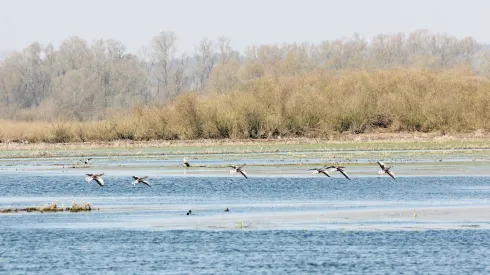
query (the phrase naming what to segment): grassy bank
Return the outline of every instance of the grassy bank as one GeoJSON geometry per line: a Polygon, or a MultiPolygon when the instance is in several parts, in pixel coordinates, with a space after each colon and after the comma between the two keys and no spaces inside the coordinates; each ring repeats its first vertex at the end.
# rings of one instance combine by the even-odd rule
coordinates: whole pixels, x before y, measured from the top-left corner
{"type": "Polygon", "coordinates": [[[470,133],[484,133],[490,131],[490,79],[476,76],[465,71],[447,71],[439,72],[419,70],[393,70],[387,71],[332,72],[322,70],[312,74],[273,78],[267,77],[249,81],[237,90],[224,93],[212,93],[206,96],[198,96],[194,94],[183,94],[167,105],[147,107],[134,107],[130,110],[115,110],[108,114],[105,120],[84,122],[66,121],[47,122],[43,121],[27,122],[1,121],[0,138],[2,142],[14,141],[35,143],[39,142],[52,143],[92,142],[123,140],[141,141],[158,140],[234,139],[295,138],[300,137],[336,140],[344,133],[389,133],[410,132],[447,134],[470,133]]]}
{"type": "Polygon", "coordinates": [[[321,152],[357,150],[361,151],[380,150],[441,150],[464,149],[472,150],[479,149],[490,149],[490,134],[444,135],[421,133],[399,133],[397,134],[343,134],[336,140],[301,138],[279,139],[255,139],[233,140],[229,139],[209,140],[163,141],[132,141],[128,140],[107,142],[63,143],[0,143],[0,158],[37,157],[73,157],[78,156],[82,157],[101,156],[153,156],[163,158],[173,155],[200,154],[214,154],[233,153],[231,154],[290,152],[321,152]]]}

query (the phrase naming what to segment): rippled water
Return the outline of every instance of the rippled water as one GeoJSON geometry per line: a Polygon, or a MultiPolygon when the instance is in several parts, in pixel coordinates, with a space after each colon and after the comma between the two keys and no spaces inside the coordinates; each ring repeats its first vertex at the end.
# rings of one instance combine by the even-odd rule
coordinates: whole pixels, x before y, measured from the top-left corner
{"type": "Polygon", "coordinates": [[[490,177],[401,177],[394,181],[386,177],[354,177],[351,182],[336,173],[331,177],[252,177],[248,180],[238,176],[218,177],[168,177],[158,176],[150,178],[153,187],[132,186],[130,176],[112,174],[105,177],[106,186],[102,188],[93,182],[87,185],[83,175],[50,175],[30,174],[4,174],[0,189],[0,208],[29,206],[49,203],[57,200],[59,204],[69,205],[72,199],[90,202],[101,210],[88,213],[24,213],[0,215],[0,273],[13,274],[54,274],[65,273],[104,274],[295,274],[306,273],[329,274],[337,273],[380,274],[408,273],[457,274],[490,273],[490,229],[490,217],[476,220],[415,220],[408,217],[402,219],[320,220],[320,215],[342,211],[391,211],[417,208],[486,207],[490,205],[490,177]],[[423,230],[424,224],[437,224],[444,223],[438,230],[423,230]],[[230,213],[223,213],[224,207],[230,207],[230,213]],[[185,215],[188,209],[194,210],[191,216],[185,215]]]}
{"type": "Polygon", "coordinates": [[[290,202],[306,201],[310,202],[349,201],[385,201],[404,202],[411,201],[432,202],[453,200],[458,201],[483,201],[488,202],[490,198],[489,177],[401,177],[395,181],[386,176],[378,177],[354,178],[350,181],[345,179],[338,173],[332,173],[332,179],[321,175],[315,177],[303,178],[253,177],[246,179],[240,176],[218,177],[149,177],[152,188],[131,185],[132,178],[128,176],[104,175],[105,187],[100,187],[94,182],[86,184],[84,175],[75,176],[71,175],[2,175],[2,182],[0,186],[0,206],[5,206],[5,202],[15,201],[23,197],[23,203],[40,199],[46,200],[53,197],[70,198],[91,198],[96,200],[97,204],[115,203],[120,204],[135,203],[139,204],[154,203],[160,204],[231,203],[248,203],[285,201],[290,202]]]}
{"type": "Polygon", "coordinates": [[[191,231],[76,230],[39,230],[2,230],[0,257],[0,271],[10,274],[71,274],[75,273],[90,274],[301,274],[309,273],[324,274],[338,273],[343,274],[484,274],[490,272],[488,256],[490,252],[490,231],[446,230],[442,231],[400,232],[361,232],[280,230],[274,231],[191,231]]]}

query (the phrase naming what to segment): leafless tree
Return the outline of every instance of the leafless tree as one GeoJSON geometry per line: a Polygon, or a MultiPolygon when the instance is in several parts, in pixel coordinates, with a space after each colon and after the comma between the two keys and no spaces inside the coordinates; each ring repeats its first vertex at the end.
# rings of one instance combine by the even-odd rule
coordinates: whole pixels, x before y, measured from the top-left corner
{"type": "Polygon", "coordinates": [[[194,70],[194,79],[197,91],[202,91],[205,87],[207,83],[210,73],[214,66],[215,62],[215,46],[213,42],[205,38],[195,47],[195,56],[194,56],[196,64],[194,70]]]}

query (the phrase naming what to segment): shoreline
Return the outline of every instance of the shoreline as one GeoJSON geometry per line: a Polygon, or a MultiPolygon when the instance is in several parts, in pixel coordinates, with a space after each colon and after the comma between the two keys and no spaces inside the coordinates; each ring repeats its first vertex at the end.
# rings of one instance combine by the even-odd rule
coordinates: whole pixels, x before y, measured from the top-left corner
{"type": "Polygon", "coordinates": [[[465,134],[443,135],[435,133],[379,133],[375,134],[345,134],[326,139],[308,138],[288,138],[266,139],[210,139],[188,140],[160,140],[140,141],[124,140],[85,142],[62,143],[45,143],[41,142],[37,143],[19,142],[0,142],[0,151],[31,150],[59,150],[72,149],[76,150],[91,149],[115,149],[160,148],[164,147],[175,148],[187,148],[198,147],[201,151],[207,147],[214,147],[227,146],[232,147],[255,146],[297,146],[306,145],[331,146],[334,148],[339,145],[347,146],[352,145],[354,150],[356,146],[371,148],[397,148],[412,147],[434,149],[438,148],[441,149],[483,149],[490,148],[490,134],[465,134]]]}

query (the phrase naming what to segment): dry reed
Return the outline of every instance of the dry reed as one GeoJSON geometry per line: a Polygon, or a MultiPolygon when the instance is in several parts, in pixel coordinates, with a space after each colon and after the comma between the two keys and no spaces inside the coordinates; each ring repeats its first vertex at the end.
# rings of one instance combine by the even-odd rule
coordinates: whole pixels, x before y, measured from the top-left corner
{"type": "Polygon", "coordinates": [[[328,138],[344,133],[386,133],[415,132],[449,134],[484,132],[490,131],[490,79],[463,71],[391,70],[387,71],[359,71],[341,72],[319,71],[313,74],[273,78],[268,76],[246,82],[238,90],[222,93],[211,93],[205,97],[185,93],[166,105],[150,107],[135,107],[130,111],[115,111],[106,120],[82,122],[61,121],[49,122],[40,121],[28,122],[1,121],[0,142],[31,142],[60,143],[129,140],[133,141],[203,139],[248,139],[305,137],[310,138],[328,138]]]}
{"type": "Polygon", "coordinates": [[[72,205],[70,207],[66,207],[66,208],[62,206],[60,208],[57,203],[57,202],[51,204],[41,205],[37,207],[33,206],[34,207],[18,208],[14,208],[0,209],[0,213],[6,213],[29,212],[42,212],[40,213],[49,212],[73,212],[90,211],[95,210],[90,203],[84,203],[78,204],[74,201],[72,201],[72,205]]]}

